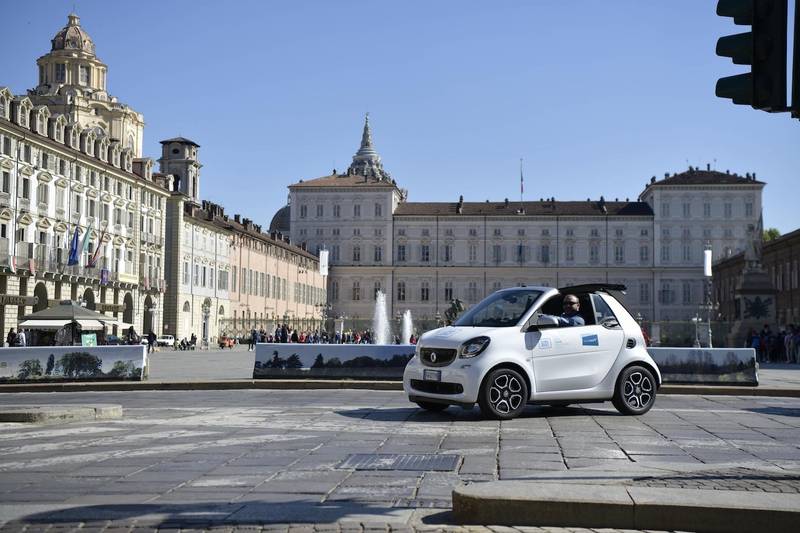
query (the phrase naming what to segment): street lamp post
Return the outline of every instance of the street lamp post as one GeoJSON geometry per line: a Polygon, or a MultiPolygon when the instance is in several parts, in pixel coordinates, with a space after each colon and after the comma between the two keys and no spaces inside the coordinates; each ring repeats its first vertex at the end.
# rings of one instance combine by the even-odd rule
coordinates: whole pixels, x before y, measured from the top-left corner
{"type": "Polygon", "coordinates": [[[713,304],[712,303],[712,250],[710,244],[707,244],[704,251],[704,275],[706,279],[706,303],[708,308],[707,323],[708,345],[709,348],[713,348],[712,337],[712,328],[711,324],[713,304]]]}

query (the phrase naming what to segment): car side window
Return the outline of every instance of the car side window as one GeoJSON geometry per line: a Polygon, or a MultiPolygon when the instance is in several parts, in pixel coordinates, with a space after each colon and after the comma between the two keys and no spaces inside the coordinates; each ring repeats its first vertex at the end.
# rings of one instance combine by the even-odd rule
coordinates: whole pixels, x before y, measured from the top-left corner
{"type": "Polygon", "coordinates": [[[618,328],[620,327],[618,319],[608,305],[599,294],[592,294],[591,297],[594,310],[595,323],[601,325],[607,328],[618,328]]]}

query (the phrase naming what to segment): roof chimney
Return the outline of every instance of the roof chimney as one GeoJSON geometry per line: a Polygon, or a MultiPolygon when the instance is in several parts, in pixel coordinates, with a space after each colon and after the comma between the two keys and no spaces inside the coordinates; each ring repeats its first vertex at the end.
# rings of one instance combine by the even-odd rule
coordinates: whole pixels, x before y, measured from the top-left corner
{"type": "Polygon", "coordinates": [[[240,220],[240,214],[234,214],[234,219],[236,223],[241,223],[240,220]]]}
{"type": "Polygon", "coordinates": [[[710,171],[711,169],[710,163],[707,163],[707,171],[710,171]]]}
{"type": "Polygon", "coordinates": [[[509,205],[509,201],[508,198],[505,198],[504,203],[506,207],[509,205]]]}

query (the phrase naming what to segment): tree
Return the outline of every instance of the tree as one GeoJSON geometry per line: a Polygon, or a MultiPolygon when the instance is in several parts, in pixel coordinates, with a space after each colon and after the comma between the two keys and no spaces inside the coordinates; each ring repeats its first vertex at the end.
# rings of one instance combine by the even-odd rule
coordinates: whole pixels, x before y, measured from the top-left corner
{"type": "Polygon", "coordinates": [[[298,369],[303,367],[301,360],[297,354],[292,354],[286,361],[285,368],[290,369],[298,369]]]}
{"type": "Polygon", "coordinates": [[[31,359],[21,362],[20,364],[17,378],[21,380],[25,380],[42,376],[43,373],[41,364],[38,359],[31,359]]]}
{"type": "Polygon", "coordinates": [[[45,375],[51,375],[54,369],[55,365],[55,361],[54,354],[51,353],[48,359],[46,368],[45,375]]]}
{"type": "Polygon", "coordinates": [[[324,359],[322,355],[323,354],[318,354],[315,359],[314,363],[313,363],[311,368],[323,368],[325,365],[324,359]]]}
{"type": "Polygon", "coordinates": [[[58,364],[63,371],[63,375],[68,378],[85,377],[95,377],[102,376],[102,359],[87,352],[72,352],[61,357],[58,364]]]}
{"type": "Polygon", "coordinates": [[[133,375],[135,368],[133,361],[127,361],[117,360],[114,364],[111,370],[107,374],[108,377],[122,378],[129,377],[134,377],[133,375]]]}
{"type": "Polygon", "coordinates": [[[764,230],[763,235],[763,241],[768,242],[776,239],[781,236],[780,232],[777,228],[771,227],[764,230]]]}

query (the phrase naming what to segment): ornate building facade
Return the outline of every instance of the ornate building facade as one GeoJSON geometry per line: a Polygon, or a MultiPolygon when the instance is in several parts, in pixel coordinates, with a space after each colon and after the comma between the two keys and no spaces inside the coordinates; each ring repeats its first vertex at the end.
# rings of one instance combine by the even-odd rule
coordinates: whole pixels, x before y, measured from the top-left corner
{"type": "Polygon", "coordinates": [[[15,95],[7,88],[0,88],[0,312],[0,328],[7,332],[25,314],[47,307],[49,302],[65,299],[82,300],[87,307],[113,315],[141,332],[161,332],[164,252],[164,214],[169,193],[165,183],[152,175],[152,160],[141,158],[143,117],[106,92],[107,68],[95,54],[95,46],[75,15],[70,15],[66,26],[52,38],[51,51],[38,59],[39,84],[25,95],[15,95]],[[67,266],[69,247],[77,227],[81,244],[88,231],[87,248],[81,251],[78,265],[67,266]]]}
{"type": "Polygon", "coordinates": [[[747,226],[759,220],[763,183],[752,177],[695,168],[657,180],[654,176],[635,201],[609,201],[602,197],[583,201],[557,201],[553,198],[524,202],[465,202],[461,196],[454,202],[411,202],[384,168],[380,157],[374,147],[368,117],[359,148],[348,171],[289,185],[289,205],[276,214],[271,227],[290,231],[294,242],[306,243],[309,251],[329,250],[331,266],[328,295],[332,315],[366,320],[372,317],[376,291],[385,292],[393,318],[409,308],[415,317],[432,320],[457,298],[470,306],[497,289],[520,284],[558,286],[595,282],[624,283],[628,288],[627,305],[645,320],[684,320],[695,315],[705,300],[705,281],[702,268],[704,247],[711,246],[717,260],[745,247],[747,226]]]}

